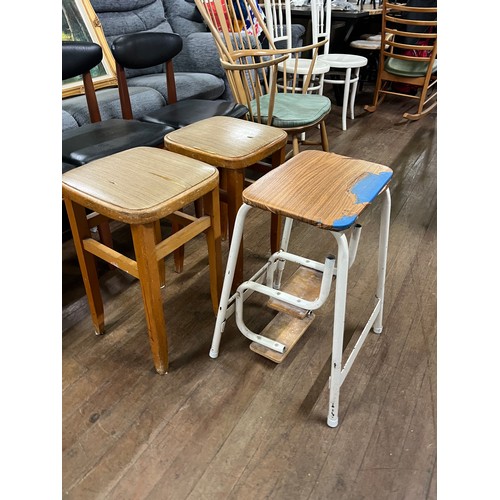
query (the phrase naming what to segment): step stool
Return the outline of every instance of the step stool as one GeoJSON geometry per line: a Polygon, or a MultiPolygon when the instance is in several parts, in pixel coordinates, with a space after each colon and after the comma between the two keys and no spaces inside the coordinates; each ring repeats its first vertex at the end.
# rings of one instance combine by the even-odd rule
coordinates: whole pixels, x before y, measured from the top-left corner
{"type": "Polygon", "coordinates": [[[303,151],[257,181],[243,191],[243,204],[237,214],[210,353],[210,357],[217,358],[222,334],[228,318],[235,313],[237,328],[252,342],[251,349],[276,362],[281,362],[314,319],[313,311],[321,307],[328,298],[334,277],[336,277],[329,404],[327,423],[330,427],[337,427],[340,388],[371,328],[381,334],[390,213],[390,192],[388,186],[393,174],[390,168],[370,162],[346,157],[331,153],[311,150],[303,151]],[[378,279],[375,296],[375,306],[351,354],[342,369],[342,355],[348,270],[355,260],[362,227],[356,223],[359,216],[379,194],[383,200],[379,238],[378,279]],[[285,218],[280,250],[272,254],[264,266],[248,280],[241,283],[234,294],[230,296],[237,256],[246,217],[252,207],[280,215],[285,218]],[[336,241],[339,256],[328,255],[323,263],[287,252],[293,220],[297,220],[330,232],[336,241]],[[246,325],[243,318],[244,302],[254,291],[268,296],[270,306],[281,311],[261,333],[254,333],[246,325]],[[286,261],[300,265],[290,284],[281,287],[281,278],[286,261]],[[346,234],[348,229],[351,233],[349,243],[346,234]]]}

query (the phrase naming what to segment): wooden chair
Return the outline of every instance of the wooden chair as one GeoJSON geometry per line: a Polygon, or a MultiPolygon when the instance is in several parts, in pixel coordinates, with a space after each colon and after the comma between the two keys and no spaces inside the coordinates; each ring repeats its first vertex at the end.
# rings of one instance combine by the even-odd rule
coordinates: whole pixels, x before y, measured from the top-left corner
{"type": "Polygon", "coordinates": [[[331,16],[332,12],[331,0],[311,0],[311,13],[312,35],[313,44],[321,41],[325,42],[318,57],[318,60],[329,65],[329,72],[324,78],[324,83],[328,83],[334,85],[342,85],[344,88],[343,94],[342,115],[342,130],[347,130],[347,113],[348,107],[350,112],[350,118],[354,120],[354,106],[356,93],[359,80],[360,69],[368,64],[368,58],[356,54],[330,53],[331,16]]]}
{"type": "MultiPolygon", "coordinates": [[[[268,30],[272,37],[275,46],[279,48],[280,44],[284,44],[288,50],[292,48],[292,31],[291,8],[291,0],[265,0],[264,4],[265,10],[265,19],[268,30]]],[[[316,60],[312,70],[311,78],[307,92],[314,93],[323,94],[323,86],[324,76],[330,69],[329,65],[323,62],[316,60]]],[[[288,71],[293,74],[296,63],[297,67],[296,72],[299,79],[296,83],[298,92],[302,90],[301,84],[303,79],[309,72],[311,60],[303,57],[298,57],[292,64],[288,64],[288,71]]],[[[293,78],[284,77],[282,85],[293,82],[293,78]]],[[[279,64],[278,68],[280,72],[284,72],[285,68],[285,64],[279,64]]]]}
{"type": "Polygon", "coordinates": [[[385,0],[383,5],[381,37],[386,40],[385,47],[381,49],[376,86],[372,105],[365,105],[365,111],[374,112],[387,95],[390,94],[418,101],[417,111],[413,113],[405,112],[402,117],[411,120],[417,120],[431,111],[437,104],[437,7],[417,7],[389,3],[385,0]],[[415,92],[403,93],[398,85],[410,86],[415,92]]]}
{"type": "Polygon", "coordinates": [[[112,42],[111,50],[115,60],[118,85],[123,117],[131,120],[133,116],[126,74],[126,68],[142,69],[161,65],[165,65],[168,104],[160,109],[140,117],[141,121],[158,124],[165,124],[177,129],[206,118],[214,116],[228,116],[238,118],[245,117],[248,108],[238,103],[224,100],[192,99],[177,101],[177,96],[173,64],[173,59],[182,49],[182,38],[176,33],[140,32],[120,36],[112,42]]]}
{"type": "Polygon", "coordinates": [[[228,330],[227,320],[235,313],[238,330],[251,341],[251,350],[277,363],[284,360],[314,319],[314,311],[322,307],[330,294],[333,278],[336,277],[332,351],[327,424],[333,428],[338,425],[340,387],[370,330],[381,334],[390,215],[390,195],[388,187],[393,174],[391,169],[382,165],[319,151],[310,150],[301,152],[245,189],[243,193],[243,204],[238,213],[228,258],[220,304],[210,352],[212,358],[218,357],[222,333],[228,330]],[[379,237],[378,272],[375,287],[375,305],[351,354],[343,366],[342,362],[344,325],[347,295],[348,268],[354,263],[362,230],[357,218],[380,194],[383,199],[379,237]],[[230,295],[234,268],[246,217],[252,208],[281,215],[286,218],[281,246],[254,275],[239,286],[234,294],[230,295]],[[292,223],[295,219],[319,229],[329,231],[336,241],[338,253],[336,258],[329,254],[323,263],[289,251],[292,223]],[[260,333],[252,332],[245,321],[244,310],[245,301],[254,292],[270,297],[266,305],[279,312],[260,333]],[[289,282],[282,284],[281,279],[286,261],[299,266],[289,282]],[[346,240],[350,232],[350,241],[346,240]]]}
{"type": "Polygon", "coordinates": [[[328,151],[328,141],[325,120],[331,108],[331,101],[325,96],[307,93],[318,51],[321,43],[297,48],[285,49],[277,49],[267,28],[260,9],[253,0],[240,0],[236,2],[225,0],[194,0],[214,38],[233,94],[237,102],[246,106],[249,110],[247,116],[249,120],[280,128],[288,133],[293,146],[292,153],[296,155],[299,151],[299,142],[302,133],[319,125],[321,130],[321,142],[300,141],[306,144],[321,144],[324,151],[328,151]],[[297,90],[294,82],[298,81],[297,64],[299,53],[311,51],[311,63],[303,83],[301,92],[297,90]],[[280,64],[286,74],[290,75],[291,91],[286,85],[281,90],[277,86],[280,64]]]}
{"type": "Polygon", "coordinates": [[[168,371],[168,347],[160,288],[165,284],[164,258],[180,246],[202,233],[206,233],[210,274],[210,291],[214,313],[217,312],[222,280],[218,172],[216,168],[193,159],[157,148],[147,147],[138,147],[101,158],[81,167],[66,172],[62,178],[62,188],[76,251],[96,334],[104,334],[104,312],[95,260],[96,256],[140,280],[151,350],[156,371],[162,375],[168,371]],[[103,217],[130,225],[132,235],[135,259],[122,254],[95,240],[91,236],[86,217],[86,208],[103,217]],[[167,238],[162,239],[159,221],[166,217],[184,227],[167,238]],[[198,218],[182,213],[181,208],[198,199],[202,200],[204,215],[198,218]]]}

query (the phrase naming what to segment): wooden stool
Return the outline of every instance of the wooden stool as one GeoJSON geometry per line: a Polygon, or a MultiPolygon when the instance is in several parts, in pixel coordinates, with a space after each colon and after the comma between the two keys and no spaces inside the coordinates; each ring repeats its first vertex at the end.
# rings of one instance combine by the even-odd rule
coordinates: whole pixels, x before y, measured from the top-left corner
{"type": "Polygon", "coordinates": [[[387,167],[330,153],[310,150],[300,153],[244,190],[243,195],[244,203],[238,213],[229,255],[219,309],[210,354],[213,359],[218,356],[221,337],[229,317],[235,312],[239,331],[252,341],[252,350],[278,363],[282,361],[314,319],[313,312],[324,304],[330,292],[333,278],[336,277],[329,407],[327,423],[334,428],[338,423],[338,408],[340,387],[371,328],[377,333],[381,333],[390,213],[390,195],[388,185],[394,173],[387,167]],[[355,224],[358,217],[377,196],[384,192],[379,241],[378,276],[375,297],[375,307],[352,352],[342,370],[342,356],[348,269],[354,261],[361,233],[361,225],[355,224]],[[246,216],[252,207],[279,214],[286,218],[281,247],[251,279],[242,283],[230,298],[232,274],[246,216]],[[321,263],[287,251],[293,219],[330,232],[337,242],[338,257],[330,255],[321,263]],[[280,311],[260,334],[252,332],[244,322],[243,308],[246,298],[255,291],[269,297],[268,306],[280,311]],[[281,286],[281,278],[286,260],[300,265],[290,283],[281,286]],[[347,242],[346,233],[352,227],[350,242],[347,242]]]}
{"type": "Polygon", "coordinates": [[[149,147],[138,147],[108,156],[69,171],[63,175],[63,197],[65,202],[94,327],[96,334],[104,334],[104,311],[94,256],[101,258],[140,280],[151,349],[156,371],[164,375],[168,368],[168,347],[160,288],[164,283],[164,257],[202,232],[206,233],[210,273],[210,289],[214,313],[217,312],[222,280],[220,220],[217,169],[201,162],[157,148],[149,147]],[[87,207],[103,217],[130,224],[135,255],[135,261],[91,238],[86,212],[87,207]],[[159,221],[166,216],[184,227],[162,241],[159,221]],[[205,215],[198,219],[178,211],[188,204],[202,198],[205,215]]]}
{"type": "MultiPolygon", "coordinates": [[[[232,238],[233,230],[237,212],[242,203],[242,196],[245,180],[245,169],[271,156],[271,168],[276,167],[284,162],[287,139],[287,133],[281,129],[235,118],[218,116],[199,121],[165,135],[165,146],[167,150],[182,154],[205,162],[221,169],[221,200],[227,203],[229,237],[232,238]]],[[[273,216],[271,228],[271,252],[278,251],[281,234],[281,219],[277,216],[273,216]]],[[[243,246],[241,245],[236,267],[234,282],[240,284],[243,274],[243,246]]]]}

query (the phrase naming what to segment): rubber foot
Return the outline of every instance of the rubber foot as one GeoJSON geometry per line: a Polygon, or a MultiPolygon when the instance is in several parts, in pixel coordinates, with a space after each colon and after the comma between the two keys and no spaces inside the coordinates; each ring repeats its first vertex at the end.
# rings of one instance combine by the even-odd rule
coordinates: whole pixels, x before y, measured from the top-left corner
{"type": "Polygon", "coordinates": [[[217,351],[213,349],[211,349],[209,353],[210,358],[215,359],[218,357],[218,351],[217,351]]]}
{"type": "Polygon", "coordinates": [[[333,428],[338,426],[338,417],[334,418],[327,417],[327,422],[328,426],[333,428]]]}
{"type": "Polygon", "coordinates": [[[381,327],[376,327],[378,328],[373,328],[374,333],[378,334],[382,333],[383,328],[381,327]]]}

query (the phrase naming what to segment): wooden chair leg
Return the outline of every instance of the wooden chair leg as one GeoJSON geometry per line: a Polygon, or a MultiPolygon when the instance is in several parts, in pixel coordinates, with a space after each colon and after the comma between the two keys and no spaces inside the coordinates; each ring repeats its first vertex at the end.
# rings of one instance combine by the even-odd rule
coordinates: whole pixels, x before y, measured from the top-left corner
{"type": "MultiPolygon", "coordinates": [[[[220,204],[221,233],[222,240],[226,240],[228,237],[228,210],[226,202],[220,204]]],[[[222,190],[227,192],[227,186],[226,169],[223,168],[219,168],[219,185],[222,190]]]]}
{"type": "MultiPolygon", "coordinates": [[[[275,214],[271,214],[271,225],[270,242],[271,254],[277,252],[280,248],[281,243],[282,225],[282,216],[275,214]]],[[[275,168],[284,163],[285,161],[286,151],[284,147],[272,154],[271,161],[272,168],[275,168]]]]}
{"type": "Polygon", "coordinates": [[[205,214],[210,216],[211,222],[210,226],[206,231],[209,264],[210,282],[210,291],[214,314],[217,315],[218,311],[219,302],[222,290],[223,278],[221,242],[220,215],[220,205],[218,187],[204,196],[203,201],[205,214]]]}
{"type": "MultiPolygon", "coordinates": [[[[183,245],[173,251],[174,257],[174,267],[176,273],[182,273],[183,269],[184,259],[184,245],[183,245]]],[[[181,225],[176,222],[171,222],[172,228],[172,235],[178,231],[182,228],[181,225]]]]}
{"type": "Polygon", "coordinates": [[[155,223],[137,224],[131,225],[132,236],[143,300],[151,351],[156,371],[160,374],[168,373],[168,343],[160,287],[160,277],[158,271],[158,262],[156,258],[156,234],[155,223]]]}
{"type": "Polygon", "coordinates": [[[95,257],[84,249],[84,240],[91,239],[90,231],[87,220],[86,209],[70,200],[65,198],[65,204],[72,233],[75,248],[83,280],[92,320],[96,334],[100,334],[104,333],[104,309],[100,290],[95,257]]]}
{"type": "Polygon", "coordinates": [[[322,147],[323,151],[328,152],[329,152],[329,148],[328,135],[327,133],[325,120],[322,120],[320,124],[321,140],[322,147]]]}

